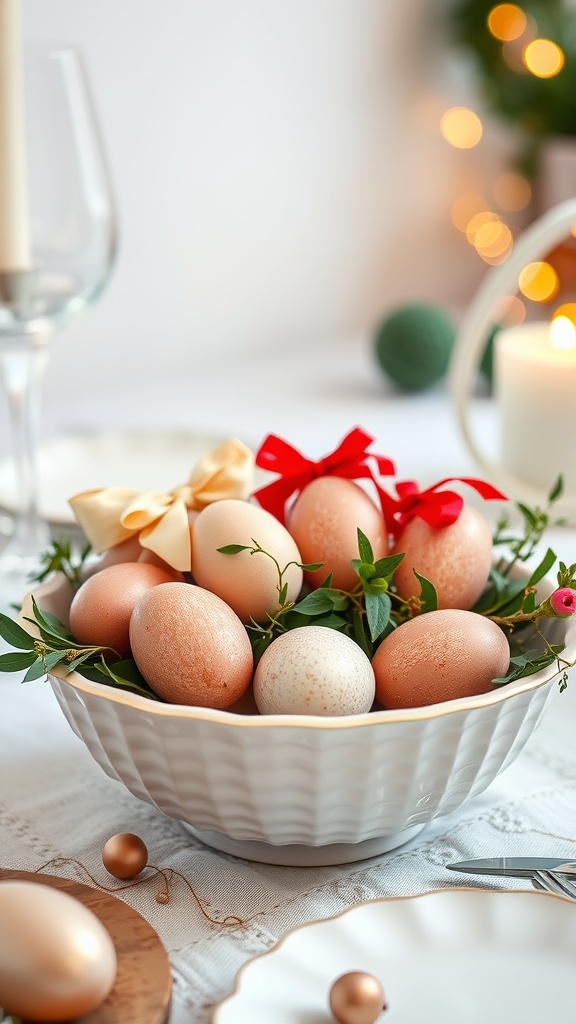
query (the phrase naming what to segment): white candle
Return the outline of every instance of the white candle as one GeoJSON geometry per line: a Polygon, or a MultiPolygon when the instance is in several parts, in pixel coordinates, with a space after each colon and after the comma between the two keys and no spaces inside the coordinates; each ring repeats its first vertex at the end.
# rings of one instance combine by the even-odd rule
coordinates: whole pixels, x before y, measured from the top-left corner
{"type": "Polygon", "coordinates": [[[30,269],[31,264],[26,177],[25,138],[20,17],[20,0],[0,0],[0,272],[10,272],[30,269]]]}
{"type": "Polygon", "coordinates": [[[495,339],[495,393],[500,410],[501,456],[503,465],[519,479],[542,488],[548,493],[559,474],[563,475],[566,495],[576,496],[576,330],[568,318],[560,316],[553,321],[529,323],[499,332],[495,339]]]}

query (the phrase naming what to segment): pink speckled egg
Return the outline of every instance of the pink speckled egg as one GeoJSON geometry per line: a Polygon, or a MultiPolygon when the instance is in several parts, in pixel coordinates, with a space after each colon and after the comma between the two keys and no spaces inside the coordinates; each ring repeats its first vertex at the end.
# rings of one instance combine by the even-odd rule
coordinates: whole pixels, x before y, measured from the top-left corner
{"type": "Polygon", "coordinates": [[[130,640],[134,659],[140,671],[152,689],[168,703],[227,709],[239,700],[250,686],[253,668],[252,648],[245,628],[238,617],[227,604],[213,593],[191,584],[175,582],[148,592],[136,605],[130,623],[130,640]]]}
{"type": "Polygon", "coordinates": [[[304,563],[323,563],[321,570],[305,573],[306,582],[313,587],[319,587],[329,573],[333,574],[332,586],[346,590],[352,589],[359,580],[350,560],[358,558],[358,527],[371,541],[375,560],[385,556],[388,552],[388,533],[382,513],[365,491],[351,480],[334,476],[325,476],[316,479],[306,485],[292,507],[288,520],[288,529],[295,540],[304,563]]]}
{"type": "Polygon", "coordinates": [[[129,562],[110,565],[85,580],[75,594],[70,607],[70,629],[79,644],[109,647],[125,658],[130,657],[129,628],[130,618],[135,605],[145,592],[152,588],[173,580],[172,574],[157,566],[134,562],[129,562]]]}
{"type": "Polygon", "coordinates": [[[510,650],[506,636],[497,624],[482,615],[461,609],[446,609],[424,613],[400,625],[382,641],[372,659],[376,682],[376,696],[383,707],[389,709],[418,707],[487,692],[493,687],[492,680],[505,674],[510,661],[510,650]]]}
{"type": "Polygon", "coordinates": [[[398,537],[395,546],[395,552],[404,552],[405,556],[395,573],[393,582],[399,596],[405,599],[420,595],[420,585],[414,573],[414,569],[434,584],[438,598],[438,608],[449,608],[470,609],[481,595],[487,583],[493,555],[493,545],[490,527],[480,513],[470,506],[464,505],[459,517],[453,524],[440,528],[431,527],[421,519],[415,518],[408,523],[398,537]]]}

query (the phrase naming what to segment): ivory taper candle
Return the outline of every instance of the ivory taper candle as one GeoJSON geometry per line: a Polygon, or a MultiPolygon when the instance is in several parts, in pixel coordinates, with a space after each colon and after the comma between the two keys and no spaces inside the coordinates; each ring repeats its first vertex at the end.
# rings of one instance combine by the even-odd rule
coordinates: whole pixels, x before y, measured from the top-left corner
{"type": "Polygon", "coordinates": [[[0,272],[12,272],[30,269],[31,263],[26,168],[24,106],[20,0],[0,0],[0,272]]]}

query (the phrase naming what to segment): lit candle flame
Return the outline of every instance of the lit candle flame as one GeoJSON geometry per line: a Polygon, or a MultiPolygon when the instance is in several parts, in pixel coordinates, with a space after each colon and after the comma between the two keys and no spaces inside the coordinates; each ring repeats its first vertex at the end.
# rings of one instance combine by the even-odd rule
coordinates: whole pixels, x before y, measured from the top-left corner
{"type": "Polygon", "coordinates": [[[553,348],[559,350],[571,350],[576,349],[576,329],[570,319],[567,316],[561,315],[553,319],[550,326],[550,340],[553,348]]]}

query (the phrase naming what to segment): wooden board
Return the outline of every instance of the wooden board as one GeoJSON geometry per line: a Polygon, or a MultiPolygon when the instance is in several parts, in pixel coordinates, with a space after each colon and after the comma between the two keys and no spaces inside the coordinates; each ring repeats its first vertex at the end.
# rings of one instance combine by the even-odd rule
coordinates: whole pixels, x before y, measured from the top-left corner
{"type": "Polygon", "coordinates": [[[0,869],[0,880],[5,879],[33,882],[59,889],[76,898],[93,912],[107,928],[115,945],[117,957],[117,975],[114,987],[107,999],[95,1010],[75,1020],[80,1024],[166,1024],[170,1010],[171,974],[168,955],[156,932],[140,914],[116,897],[78,882],[46,874],[0,869]]]}

